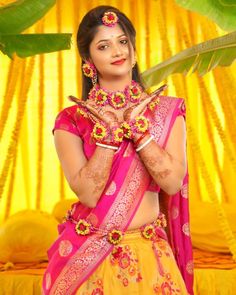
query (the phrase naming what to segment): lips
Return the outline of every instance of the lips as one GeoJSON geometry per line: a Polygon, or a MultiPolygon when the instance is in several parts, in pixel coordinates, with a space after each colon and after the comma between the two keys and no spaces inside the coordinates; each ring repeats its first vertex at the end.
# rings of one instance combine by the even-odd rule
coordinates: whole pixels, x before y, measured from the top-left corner
{"type": "Polygon", "coordinates": [[[122,59],[118,60],[112,63],[114,65],[120,65],[124,63],[125,61],[125,59],[122,59]]]}

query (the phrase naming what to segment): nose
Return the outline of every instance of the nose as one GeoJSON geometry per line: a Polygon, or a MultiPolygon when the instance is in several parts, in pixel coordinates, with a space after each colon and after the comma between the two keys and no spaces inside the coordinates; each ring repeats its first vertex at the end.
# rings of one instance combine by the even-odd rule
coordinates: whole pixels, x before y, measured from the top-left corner
{"type": "Polygon", "coordinates": [[[115,44],[113,46],[112,56],[114,57],[118,57],[122,55],[122,50],[120,46],[121,45],[115,44]]]}

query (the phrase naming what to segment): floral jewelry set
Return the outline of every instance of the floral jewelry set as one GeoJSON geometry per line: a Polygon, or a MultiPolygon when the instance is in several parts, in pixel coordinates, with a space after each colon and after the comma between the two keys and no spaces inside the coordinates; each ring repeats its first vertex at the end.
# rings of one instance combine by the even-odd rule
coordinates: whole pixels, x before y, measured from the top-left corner
{"type": "MultiPolygon", "coordinates": [[[[153,137],[151,135],[147,141],[139,146],[138,145],[145,136],[149,135],[148,128],[149,130],[149,121],[144,115],[140,115],[128,122],[124,122],[116,127],[108,128],[104,122],[96,122],[92,131],[92,137],[95,141],[97,146],[117,150],[124,139],[133,139],[139,135],[139,137],[135,144],[136,151],[139,151],[152,141],[153,137]]],[[[96,67],[91,63],[86,61],[82,66],[83,74],[92,80],[93,86],[88,95],[89,99],[94,101],[97,107],[102,107],[109,105],[116,110],[125,108],[129,102],[135,104],[139,104],[143,90],[141,86],[136,82],[134,81],[122,91],[114,91],[112,92],[100,87],[97,83],[97,74],[96,67]]],[[[119,21],[118,16],[113,12],[106,12],[102,18],[102,23],[107,26],[112,27],[119,21]]],[[[151,110],[160,102],[156,100],[150,103],[149,107],[151,110]]]]}

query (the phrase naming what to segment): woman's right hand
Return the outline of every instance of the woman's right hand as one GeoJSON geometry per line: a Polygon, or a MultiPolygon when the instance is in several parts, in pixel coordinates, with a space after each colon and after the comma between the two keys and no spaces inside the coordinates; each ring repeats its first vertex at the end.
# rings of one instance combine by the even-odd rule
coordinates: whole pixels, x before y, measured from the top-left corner
{"type": "Polygon", "coordinates": [[[97,106],[95,102],[91,100],[85,101],[79,100],[72,96],[70,96],[70,99],[75,102],[79,105],[85,108],[89,111],[89,117],[95,122],[103,122],[111,128],[116,126],[119,124],[117,115],[111,110],[106,110],[105,107],[101,106],[97,106]]]}

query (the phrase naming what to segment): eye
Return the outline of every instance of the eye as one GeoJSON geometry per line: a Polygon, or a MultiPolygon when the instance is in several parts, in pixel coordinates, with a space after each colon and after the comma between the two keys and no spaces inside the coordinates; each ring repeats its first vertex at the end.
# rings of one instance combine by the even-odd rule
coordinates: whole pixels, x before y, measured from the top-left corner
{"type": "Polygon", "coordinates": [[[127,39],[123,39],[119,41],[121,42],[120,43],[124,45],[128,43],[128,40],[127,39]]]}
{"type": "Polygon", "coordinates": [[[109,47],[108,46],[108,45],[102,45],[97,48],[100,50],[104,50],[109,47]]]}

